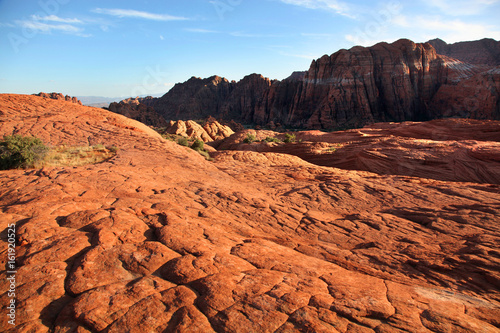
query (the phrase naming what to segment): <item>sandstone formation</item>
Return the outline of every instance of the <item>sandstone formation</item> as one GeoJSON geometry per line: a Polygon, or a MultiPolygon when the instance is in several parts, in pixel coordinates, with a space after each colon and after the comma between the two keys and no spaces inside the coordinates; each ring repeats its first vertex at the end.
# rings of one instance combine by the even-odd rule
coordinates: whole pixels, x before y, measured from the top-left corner
{"type": "Polygon", "coordinates": [[[449,119],[418,123],[409,122],[403,123],[379,123],[360,129],[328,133],[317,131],[295,132],[297,142],[288,144],[269,142],[259,142],[248,145],[242,142],[248,134],[253,134],[258,142],[272,136],[284,141],[284,135],[270,131],[261,131],[249,130],[235,134],[217,146],[218,150],[233,150],[284,153],[293,155],[316,165],[340,168],[350,170],[370,171],[382,175],[401,175],[419,177],[445,181],[458,181],[479,183],[500,184],[500,121],[479,121],[460,119],[449,119]]]}
{"type": "Polygon", "coordinates": [[[419,121],[451,117],[468,117],[478,119],[500,119],[500,105],[498,98],[499,79],[497,74],[500,63],[500,42],[489,39],[448,45],[439,39],[422,44],[403,39],[391,44],[381,43],[368,48],[360,47],[340,51],[313,61],[308,71],[292,73],[287,79],[280,81],[269,79],[257,74],[248,75],[237,83],[215,75],[206,79],[193,77],[186,82],[177,84],[161,98],[131,99],[110,105],[112,111],[130,116],[149,125],[158,126],[158,115],[168,121],[202,119],[212,116],[223,120],[270,127],[275,123],[288,127],[315,129],[337,129],[359,127],[376,122],[395,121],[419,121]]]}
{"type": "Polygon", "coordinates": [[[463,42],[448,44],[440,39],[436,39],[428,41],[436,50],[438,54],[439,54],[451,57],[467,63],[473,64],[495,66],[500,66],[500,42],[492,39],[485,38],[481,40],[468,42],[463,42]]]}
{"type": "Polygon", "coordinates": [[[227,126],[222,125],[216,121],[207,121],[205,125],[203,126],[194,121],[190,120],[186,121],[179,120],[175,122],[173,120],[169,123],[165,130],[166,133],[178,135],[188,138],[192,139],[196,139],[200,140],[204,142],[211,142],[221,140],[227,138],[235,133],[227,126]]]}
{"type": "Polygon", "coordinates": [[[136,98],[132,99],[124,100],[118,103],[115,102],[110,104],[108,109],[113,112],[123,115],[127,117],[141,122],[147,125],[157,127],[164,127],[167,125],[167,121],[157,113],[151,105],[154,100],[151,96],[150,98],[136,98]]]}
{"type": "MultiPolygon", "coordinates": [[[[265,125],[276,123],[298,128],[325,129],[357,127],[376,122],[387,121],[419,121],[454,116],[456,112],[449,112],[455,102],[441,96],[435,97],[439,90],[455,91],[455,86],[462,84],[476,75],[483,74],[492,69],[490,58],[476,58],[474,51],[464,53],[475,59],[473,64],[440,54],[430,43],[416,44],[411,41],[403,39],[391,44],[381,43],[369,48],[355,47],[349,50],[342,50],[314,61],[307,72],[296,72],[283,81],[273,81],[256,74],[249,75],[237,83],[215,76],[207,79],[193,78],[182,84],[178,84],[164,96],[153,103],[155,110],[166,119],[183,120],[204,118],[210,116],[229,120],[233,119],[248,124],[265,125]]],[[[497,98],[484,95],[476,97],[484,98],[490,107],[486,116],[471,113],[470,117],[482,119],[500,119],[497,98]]],[[[498,78],[494,76],[479,82],[478,90],[489,91],[498,84],[498,78]]],[[[459,96],[470,99],[476,98],[461,90],[459,96]]],[[[490,41],[497,46],[499,42],[490,41]]],[[[464,55],[462,59],[470,59],[464,55]]]]}
{"type": "Polygon", "coordinates": [[[77,104],[82,105],[82,102],[75,97],[71,97],[67,95],[65,97],[63,94],[59,93],[54,93],[56,92],[50,93],[45,93],[41,92],[37,94],[33,94],[36,96],[52,99],[59,100],[63,100],[72,102],[77,104]]]}
{"type": "Polygon", "coordinates": [[[461,81],[453,85],[444,85],[439,89],[429,105],[429,109],[433,110],[437,110],[445,117],[454,117],[480,119],[493,119],[500,120],[500,65],[490,70],[477,74],[470,78],[461,81]]]}
{"type": "MultiPolygon", "coordinates": [[[[288,154],[241,151],[220,151],[213,154],[215,161],[210,163],[194,151],[165,140],[145,125],[107,111],[34,96],[0,95],[0,135],[14,134],[35,135],[54,145],[108,144],[119,147],[117,155],[104,163],[80,167],[0,171],[1,258],[4,268],[7,260],[7,227],[16,224],[16,327],[11,327],[5,314],[10,300],[5,270],[0,273],[0,330],[7,332],[424,332],[500,332],[500,243],[500,185],[442,181],[430,178],[380,174],[318,166],[288,154]]],[[[383,124],[362,130],[371,136],[392,131],[401,137],[426,136],[425,126],[383,124]]],[[[499,155],[498,145],[485,145],[475,151],[479,159],[499,155]]],[[[419,158],[428,147],[409,147],[408,154],[419,158]]],[[[436,135],[455,135],[443,123],[436,135]]],[[[486,137],[470,137],[472,145],[483,139],[493,141],[486,137]]],[[[378,152],[385,155],[384,144],[378,145],[378,152]]],[[[452,143],[446,149],[457,149],[452,143]]]]}

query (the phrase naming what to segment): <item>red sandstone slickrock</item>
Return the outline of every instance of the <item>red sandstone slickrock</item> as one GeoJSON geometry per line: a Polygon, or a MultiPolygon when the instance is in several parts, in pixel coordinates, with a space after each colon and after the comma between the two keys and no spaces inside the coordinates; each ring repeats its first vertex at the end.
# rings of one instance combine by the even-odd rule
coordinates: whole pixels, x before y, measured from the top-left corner
{"type": "MultiPolygon", "coordinates": [[[[481,122],[458,125],[447,121],[432,124],[435,136],[429,137],[429,126],[385,124],[352,132],[327,135],[324,141],[317,132],[302,133],[304,142],[341,144],[347,159],[360,159],[356,156],[370,150],[371,162],[361,171],[315,165],[291,154],[240,150],[215,152],[211,163],[194,151],[166,140],[143,124],[104,110],[34,96],[0,95],[0,134],[36,135],[50,145],[113,145],[119,148],[117,155],[104,163],[86,166],[0,171],[1,262],[5,265],[7,246],[4,231],[11,222],[17,225],[17,308],[16,327],[9,326],[6,315],[0,316],[0,330],[7,332],[500,332],[500,187],[499,183],[450,181],[433,177],[432,166],[442,174],[443,167],[426,156],[448,156],[467,150],[478,160],[487,160],[491,170],[499,170],[498,122],[481,122]],[[383,171],[397,166],[398,153],[408,163],[421,157],[426,174],[391,174],[383,171]],[[454,138],[452,127],[488,128],[490,135],[454,138]],[[393,158],[393,165],[383,164],[393,158]]],[[[4,315],[9,297],[4,270],[0,277],[0,306],[4,315]]],[[[299,143],[283,145],[293,151],[299,143]]]]}

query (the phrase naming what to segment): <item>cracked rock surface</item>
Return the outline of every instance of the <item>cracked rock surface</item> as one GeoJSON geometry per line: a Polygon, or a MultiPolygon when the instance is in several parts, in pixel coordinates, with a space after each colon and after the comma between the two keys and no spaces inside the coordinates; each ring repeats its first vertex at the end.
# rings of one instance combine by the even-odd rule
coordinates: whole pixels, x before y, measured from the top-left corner
{"type": "MultiPolygon", "coordinates": [[[[9,299],[6,280],[7,226],[15,222],[17,247],[16,327],[12,327],[4,314],[0,318],[0,330],[7,332],[500,332],[500,185],[483,182],[463,182],[317,166],[292,155],[274,152],[218,151],[211,163],[195,152],[165,140],[142,124],[104,110],[32,96],[0,95],[0,135],[34,135],[53,145],[103,144],[120,148],[116,156],[100,164],[86,166],[0,171],[0,210],[1,244],[0,307],[5,315],[9,299]]],[[[498,145],[490,138],[480,144],[498,156],[498,145]]],[[[490,159],[490,167],[498,167],[500,160],[490,159]]]]}

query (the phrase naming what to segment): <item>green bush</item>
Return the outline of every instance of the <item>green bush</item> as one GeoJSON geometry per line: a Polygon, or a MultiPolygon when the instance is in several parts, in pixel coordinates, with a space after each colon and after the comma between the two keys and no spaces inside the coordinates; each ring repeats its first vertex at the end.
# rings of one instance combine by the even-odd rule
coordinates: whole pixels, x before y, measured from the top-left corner
{"type": "Polygon", "coordinates": [[[10,136],[6,136],[0,143],[0,169],[3,170],[18,168],[30,168],[35,166],[37,162],[40,162],[45,156],[49,150],[39,138],[33,137],[24,137],[20,135],[14,135],[10,136]]]}
{"type": "Polygon", "coordinates": [[[245,143],[250,144],[254,142],[255,142],[256,138],[256,136],[252,134],[248,133],[246,138],[242,141],[245,143]]]}
{"type": "Polygon", "coordinates": [[[282,141],[277,138],[271,137],[267,137],[263,140],[266,142],[270,142],[281,143],[282,141]]]}
{"type": "Polygon", "coordinates": [[[287,143],[292,143],[296,141],[296,136],[297,135],[293,134],[286,133],[285,136],[284,142],[287,143]]]}
{"type": "Polygon", "coordinates": [[[197,150],[204,150],[204,142],[198,139],[196,139],[191,146],[192,149],[197,150]]]}
{"type": "Polygon", "coordinates": [[[178,139],[177,142],[179,145],[188,147],[189,145],[188,139],[184,137],[182,137],[178,139]]]}

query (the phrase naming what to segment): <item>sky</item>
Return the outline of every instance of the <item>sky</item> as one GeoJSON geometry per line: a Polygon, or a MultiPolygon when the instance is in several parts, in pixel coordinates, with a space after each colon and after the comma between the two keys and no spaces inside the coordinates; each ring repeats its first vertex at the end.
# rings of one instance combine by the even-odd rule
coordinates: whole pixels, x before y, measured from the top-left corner
{"type": "Polygon", "coordinates": [[[134,97],[141,95],[160,95],[165,93],[176,83],[185,81],[194,76],[203,78],[217,75],[238,81],[248,74],[257,73],[273,79],[284,79],[293,72],[307,70],[313,60],[356,45],[370,46],[382,41],[392,42],[404,37],[421,43],[438,37],[449,43],[487,38],[500,39],[500,0],[399,0],[377,1],[317,0],[122,0],[0,0],[0,93],[31,94],[41,92],[59,92],[72,96],[134,97]]]}

